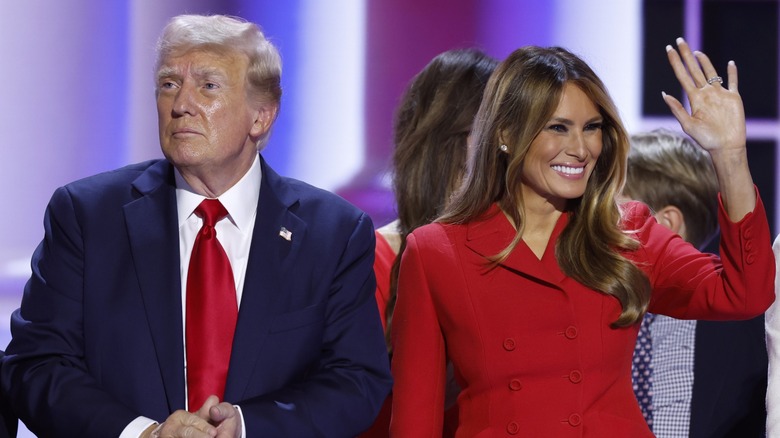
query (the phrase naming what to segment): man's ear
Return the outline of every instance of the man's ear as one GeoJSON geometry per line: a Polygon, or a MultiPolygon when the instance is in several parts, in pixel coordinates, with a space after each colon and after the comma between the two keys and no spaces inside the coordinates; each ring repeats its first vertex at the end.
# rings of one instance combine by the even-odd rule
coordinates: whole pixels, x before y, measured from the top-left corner
{"type": "Polygon", "coordinates": [[[275,120],[278,109],[278,105],[269,104],[265,104],[256,111],[252,127],[250,131],[250,136],[258,138],[268,132],[275,120]]]}
{"type": "Polygon", "coordinates": [[[685,239],[686,237],[686,232],[683,212],[677,207],[672,205],[668,205],[659,209],[658,209],[654,215],[657,221],[685,239]]]}

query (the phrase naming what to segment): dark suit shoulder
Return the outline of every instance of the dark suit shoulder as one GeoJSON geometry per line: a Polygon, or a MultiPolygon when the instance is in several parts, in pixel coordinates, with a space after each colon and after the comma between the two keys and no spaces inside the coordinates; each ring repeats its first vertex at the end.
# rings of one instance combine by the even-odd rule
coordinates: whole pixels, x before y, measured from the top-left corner
{"type": "Polygon", "coordinates": [[[74,192],[85,190],[92,192],[100,190],[110,190],[118,185],[125,186],[131,183],[139,176],[153,166],[166,160],[155,159],[128,165],[123,167],[108,171],[103,172],[82,178],[69,183],[64,186],[67,190],[74,192]]]}
{"type": "Polygon", "coordinates": [[[168,178],[171,188],[175,187],[167,160],[150,160],[139,163],[92,175],[69,183],[57,189],[52,196],[48,206],[55,212],[60,211],[74,210],[76,215],[82,220],[89,217],[103,223],[117,218],[123,206],[132,201],[138,199],[142,195],[134,184],[142,175],[146,175],[148,180],[155,180],[158,186],[168,178]]]}
{"type": "Polygon", "coordinates": [[[297,214],[308,215],[313,214],[322,219],[330,218],[334,220],[356,220],[363,216],[369,219],[365,213],[357,207],[345,199],[338,195],[296,179],[282,176],[282,180],[297,197],[297,203],[290,208],[297,214]]]}

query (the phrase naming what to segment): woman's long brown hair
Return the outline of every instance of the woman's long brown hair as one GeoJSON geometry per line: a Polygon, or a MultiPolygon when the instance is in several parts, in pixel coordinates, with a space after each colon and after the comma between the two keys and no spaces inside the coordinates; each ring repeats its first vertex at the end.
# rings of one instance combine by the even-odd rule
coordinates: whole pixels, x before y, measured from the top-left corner
{"type": "Polygon", "coordinates": [[[569,201],[565,214],[569,214],[569,222],[556,243],[556,257],[563,272],[590,288],[615,297],[621,302],[622,312],[613,325],[628,326],[638,321],[646,310],[650,295],[649,281],[642,271],[621,253],[637,249],[639,243],[621,228],[621,212],[616,200],[624,183],[629,140],[615,106],[601,81],[585,62],[565,49],[557,47],[545,48],[529,46],[518,49],[499,65],[490,80],[476,118],[465,180],[438,221],[448,223],[466,223],[478,218],[495,202],[511,217],[517,228],[516,236],[505,249],[488,260],[494,267],[504,260],[521,240],[524,226],[524,201],[522,197],[521,182],[523,163],[533,140],[543,128],[558,106],[565,84],[573,84],[581,89],[594,103],[602,115],[603,148],[582,197],[569,201]],[[502,139],[508,146],[508,154],[499,150],[502,139]]]}

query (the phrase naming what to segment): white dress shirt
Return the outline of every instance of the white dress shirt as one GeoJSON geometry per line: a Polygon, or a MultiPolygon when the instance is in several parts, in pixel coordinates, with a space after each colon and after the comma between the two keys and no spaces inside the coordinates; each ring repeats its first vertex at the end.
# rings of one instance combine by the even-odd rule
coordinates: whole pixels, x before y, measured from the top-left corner
{"type": "MultiPolygon", "coordinates": [[[[223,247],[231,264],[235,281],[237,302],[240,309],[241,299],[256,216],[262,175],[259,157],[258,155],[250,169],[237,183],[218,198],[227,211],[229,216],[219,221],[215,227],[218,240],[223,247]]],[[[176,196],[178,217],[182,306],[183,334],[186,330],[186,281],[191,253],[198,232],[202,225],[202,219],[194,214],[195,209],[206,197],[196,193],[175,168],[176,196]]],[[[119,438],[137,438],[151,425],[157,423],[153,420],[145,417],[138,417],[125,428],[119,438]]],[[[184,345],[185,357],[184,369],[186,374],[186,335],[182,340],[184,345]]],[[[242,430],[242,437],[246,437],[246,428],[241,414],[242,430]]],[[[185,404],[187,401],[187,389],[185,385],[185,404]]]]}
{"type": "MultiPolygon", "coordinates": [[[[765,314],[766,340],[769,364],[768,373],[768,385],[766,395],[766,407],[767,411],[766,432],[767,438],[775,438],[780,437],[780,310],[778,310],[778,299],[770,307],[765,314]]],[[[776,237],[773,245],[773,249],[775,257],[776,267],[775,292],[776,296],[780,295],[780,235],[776,237]]]]}

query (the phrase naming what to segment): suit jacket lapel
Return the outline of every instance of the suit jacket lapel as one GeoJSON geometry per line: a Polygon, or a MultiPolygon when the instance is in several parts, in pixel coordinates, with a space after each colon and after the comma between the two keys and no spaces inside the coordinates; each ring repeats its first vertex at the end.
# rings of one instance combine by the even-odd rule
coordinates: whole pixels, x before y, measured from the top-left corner
{"type": "Polygon", "coordinates": [[[287,276],[294,275],[292,268],[299,253],[307,232],[307,225],[290,210],[298,201],[298,197],[288,184],[266,164],[261,156],[262,177],[256,222],[254,228],[240,307],[225,392],[225,400],[242,401],[250,377],[260,357],[261,347],[275,316],[279,313],[276,302],[281,295],[292,292],[284,287],[287,276]],[[282,226],[291,233],[288,240],[280,234],[282,226]]]}
{"type": "Polygon", "coordinates": [[[184,407],[184,379],[183,366],[184,362],[183,343],[178,221],[177,216],[175,186],[172,167],[167,161],[162,160],[152,166],[134,181],[133,186],[140,194],[139,198],[125,205],[124,209],[131,250],[151,333],[161,372],[170,412],[184,407]]]}
{"type": "MultiPolygon", "coordinates": [[[[510,255],[500,265],[518,274],[549,285],[558,288],[566,278],[560,269],[554,256],[554,244],[567,222],[567,217],[564,213],[557,222],[550,239],[553,251],[548,250],[542,260],[538,259],[528,246],[521,240],[510,255]]],[[[481,218],[468,224],[465,246],[485,257],[496,255],[509,245],[516,232],[514,228],[495,203],[481,218]]]]}

